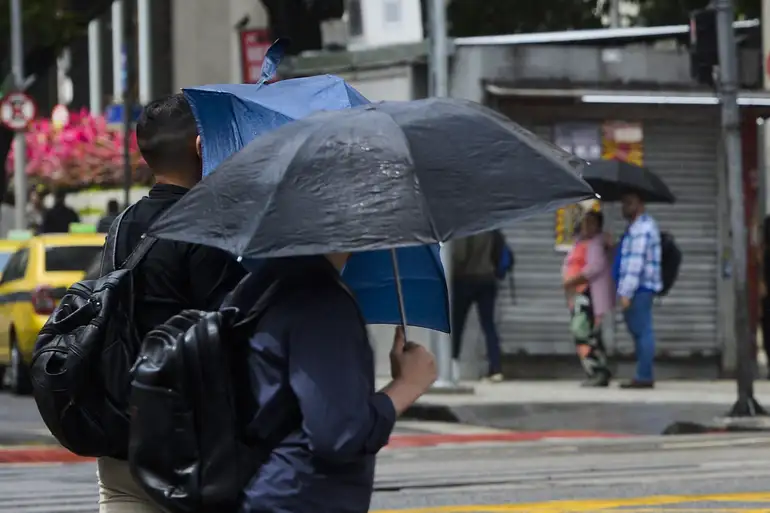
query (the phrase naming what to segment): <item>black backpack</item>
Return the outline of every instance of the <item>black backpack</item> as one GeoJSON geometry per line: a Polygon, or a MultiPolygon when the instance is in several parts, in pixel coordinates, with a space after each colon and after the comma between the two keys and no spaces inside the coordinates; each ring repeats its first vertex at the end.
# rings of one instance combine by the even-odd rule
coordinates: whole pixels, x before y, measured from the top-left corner
{"type": "Polygon", "coordinates": [[[186,310],[154,329],[145,337],[133,374],[131,401],[131,425],[129,449],[129,461],[132,475],[153,501],[171,513],[210,513],[236,510],[241,493],[269,452],[264,442],[245,439],[238,405],[242,403],[242,387],[248,387],[247,362],[248,341],[263,314],[282,291],[291,290],[297,276],[277,278],[267,282],[254,273],[243,278],[218,312],[186,310]],[[250,309],[230,305],[254,305],[250,309]]]}
{"type": "Polygon", "coordinates": [[[35,401],[44,423],[61,445],[78,455],[94,457],[101,456],[124,457],[127,453],[129,422],[127,411],[131,369],[138,353],[140,338],[133,323],[134,291],[133,269],[144,259],[156,240],[145,236],[123,265],[117,265],[115,252],[117,236],[125,211],[113,223],[107,236],[102,258],[101,278],[79,282],[70,287],[38,335],[30,368],[30,374],[35,401]]]}
{"type": "Polygon", "coordinates": [[[662,290],[657,294],[660,296],[666,296],[674,285],[677,279],[682,260],[682,254],[672,234],[665,232],[661,232],[661,273],[663,286],[662,290]]]}

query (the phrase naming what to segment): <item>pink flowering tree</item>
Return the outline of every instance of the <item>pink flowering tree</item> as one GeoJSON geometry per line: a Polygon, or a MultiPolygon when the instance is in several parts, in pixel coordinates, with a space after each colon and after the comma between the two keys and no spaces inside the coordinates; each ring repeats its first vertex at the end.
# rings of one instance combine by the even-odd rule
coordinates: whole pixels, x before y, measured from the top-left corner
{"type": "MultiPolygon", "coordinates": [[[[31,181],[53,188],[79,189],[91,187],[110,187],[122,185],[124,180],[123,152],[124,142],[122,132],[109,127],[103,116],[91,116],[85,109],[78,113],[72,113],[68,125],[56,128],[48,119],[35,120],[26,133],[27,153],[27,175],[31,181]]],[[[134,184],[146,184],[149,179],[149,174],[137,148],[135,133],[131,133],[130,150],[134,184]]],[[[6,162],[6,172],[12,175],[15,152],[13,147],[6,162]]]]}

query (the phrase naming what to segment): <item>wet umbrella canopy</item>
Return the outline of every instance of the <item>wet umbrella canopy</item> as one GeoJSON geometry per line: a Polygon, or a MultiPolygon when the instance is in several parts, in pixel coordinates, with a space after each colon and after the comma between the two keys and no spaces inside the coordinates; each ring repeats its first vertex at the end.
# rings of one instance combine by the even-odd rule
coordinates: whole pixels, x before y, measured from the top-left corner
{"type": "Polygon", "coordinates": [[[152,236],[214,246],[245,258],[272,257],[382,249],[444,241],[500,227],[518,219],[595,196],[590,187],[578,176],[583,162],[553,145],[543,141],[496,112],[472,102],[452,99],[431,99],[412,102],[392,102],[316,114],[262,135],[223,163],[162,216],[150,230],[152,236]]]}
{"type": "Polygon", "coordinates": [[[616,160],[602,160],[591,163],[583,169],[583,177],[600,197],[604,201],[611,202],[620,201],[625,193],[635,192],[647,203],[675,203],[675,197],[668,187],[658,175],[644,167],[616,160]]]}

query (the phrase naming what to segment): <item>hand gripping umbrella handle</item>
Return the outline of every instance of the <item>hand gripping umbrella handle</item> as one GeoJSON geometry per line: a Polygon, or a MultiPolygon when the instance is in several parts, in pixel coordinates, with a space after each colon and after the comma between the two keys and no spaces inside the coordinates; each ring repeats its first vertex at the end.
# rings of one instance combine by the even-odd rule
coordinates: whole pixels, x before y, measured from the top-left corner
{"type": "Polygon", "coordinates": [[[397,253],[395,248],[391,248],[390,252],[397,295],[399,306],[399,311],[401,323],[406,340],[407,325],[402,284],[400,278],[400,276],[397,253]]]}

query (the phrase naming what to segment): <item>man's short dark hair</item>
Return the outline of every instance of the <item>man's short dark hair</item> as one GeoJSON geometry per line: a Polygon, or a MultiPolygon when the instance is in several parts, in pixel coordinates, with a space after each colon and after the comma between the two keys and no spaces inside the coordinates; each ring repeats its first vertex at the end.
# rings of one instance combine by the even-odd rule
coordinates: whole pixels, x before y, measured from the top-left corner
{"type": "Polygon", "coordinates": [[[603,230],[604,226],[604,214],[600,211],[591,210],[585,213],[587,218],[593,218],[599,230],[603,230]]]}
{"type": "Polygon", "coordinates": [[[153,101],[146,105],[137,122],[136,132],[139,149],[144,159],[153,172],[198,170],[200,163],[196,150],[195,142],[198,132],[195,118],[188,102],[182,93],[178,93],[153,101]]]}
{"type": "Polygon", "coordinates": [[[56,190],[54,194],[54,198],[55,204],[63,204],[65,201],[67,196],[66,191],[59,189],[61,190],[56,190]]]}
{"type": "Polygon", "coordinates": [[[107,204],[107,210],[109,214],[116,214],[118,213],[120,208],[119,205],[118,201],[114,199],[110,199],[107,204]]]}

